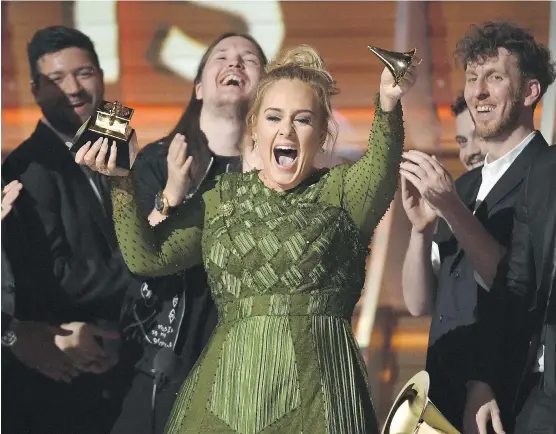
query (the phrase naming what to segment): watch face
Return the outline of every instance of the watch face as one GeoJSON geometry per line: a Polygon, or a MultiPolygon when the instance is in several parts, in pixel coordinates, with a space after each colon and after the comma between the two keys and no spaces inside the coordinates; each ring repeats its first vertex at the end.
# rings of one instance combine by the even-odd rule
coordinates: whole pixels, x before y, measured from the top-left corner
{"type": "Polygon", "coordinates": [[[163,209],[164,205],[160,193],[158,193],[155,197],[155,209],[160,212],[163,209]]]}
{"type": "Polygon", "coordinates": [[[1,342],[3,346],[10,346],[14,345],[17,340],[16,334],[13,331],[9,330],[1,337],[1,342]]]}

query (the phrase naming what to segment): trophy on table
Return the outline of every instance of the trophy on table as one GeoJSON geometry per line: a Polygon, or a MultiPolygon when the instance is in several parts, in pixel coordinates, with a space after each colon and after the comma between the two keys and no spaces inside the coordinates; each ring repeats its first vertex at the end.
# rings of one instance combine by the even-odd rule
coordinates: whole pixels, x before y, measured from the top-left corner
{"type": "MultiPolygon", "coordinates": [[[[413,49],[407,52],[403,53],[391,51],[372,46],[368,46],[368,49],[376,55],[385,65],[394,77],[395,82],[392,86],[396,86],[402,79],[415,59],[416,49],[413,49]]],[[[422,59],[418,59],[417,65],[421,63],[422,59]]]]}
{"type": "MultiPolygon", "coordinates": [[[[117,148],[117,154],[116,165],[121,168],[130,170],[130,142],[135,131],[130,124],[131,117],[133,116],[134,109],[124,106],[117,101],[112,102],[102,100],[95,114],[93,115],[80,127],[72,141],[71,152],[75,153],[88,142],[94,143],[100,137],[106,137],[109,141],[109,147],[115,140],[117,148]]],[[[110,153],[108,152],[106,158],[107,162],[110,153]]]]}

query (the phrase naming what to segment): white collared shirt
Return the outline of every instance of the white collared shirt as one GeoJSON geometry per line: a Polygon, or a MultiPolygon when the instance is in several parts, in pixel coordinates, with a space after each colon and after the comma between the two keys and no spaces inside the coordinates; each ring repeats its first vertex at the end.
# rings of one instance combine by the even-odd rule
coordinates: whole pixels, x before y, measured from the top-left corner
{"type": "Polygon", "coordinates": [[[475,211],[496,184],[533,138],[536,135],[537,131],[533,131],[517,146],[503,156],[489,163],[489,154],[486,155],[481,173],[482,177],[481,185],[476,200],[475,211]]]}

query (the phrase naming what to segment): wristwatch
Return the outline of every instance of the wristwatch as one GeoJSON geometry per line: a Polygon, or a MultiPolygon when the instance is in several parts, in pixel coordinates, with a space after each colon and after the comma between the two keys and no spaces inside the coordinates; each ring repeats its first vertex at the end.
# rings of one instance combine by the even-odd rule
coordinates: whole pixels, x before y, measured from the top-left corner
{"type": "Polygon", "coordinates": [[[176,206],[170,206],[168,200],[164,194],[161,190],[155,197],[155,209],[163,215],[167,216],[173,213],[177,208],[176,206]]]}
{"type": "Polygon", "coordinates": [[[4,332],[1,337],[1,345],[3,346],[10,347],[14,345],[17,341],[17,337],[16,333],[19,322],[17,319],[13,318],[10,321],[8,326],[4,332]]]}

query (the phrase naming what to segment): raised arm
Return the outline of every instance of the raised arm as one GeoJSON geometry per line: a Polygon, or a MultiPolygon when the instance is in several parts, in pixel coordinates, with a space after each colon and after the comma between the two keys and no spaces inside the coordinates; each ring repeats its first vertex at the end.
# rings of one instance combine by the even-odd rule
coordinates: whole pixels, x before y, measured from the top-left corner
{"type": "Polygon", "coordinates": [[[337,166],[331,170],[323,190],[322,199],[335,206],[340,206],[347,210],[358,227],[365,243],[369,242],[375,228],[388,209],[394,197],[398,184],[398,174],[404,142],[404,132],[402,110],[400,101],[402,97],[412,86],[416,79],[416,65],[411,65],[406,74],[397,85],[394,78],[386,67],[381,75],[380,92],[375,99],[375,117],[368,143],[368,149],[361,159],[354,163],[337,166]]]}
{"type": "Polygon", "coordinates": [[[359,228],[365,240],[369,241],[374,229],[387,210],[394,197],[398,183],[398,169],[401,161],[404,139],[404,134],[401,103],[397,102],[394,109],[390,112],[382,110],[378,94],[375,100],[376,109],[374,122],[368,142],[368,149],[361,159],[354,163],[337,166],[332,169],[324,189],[323,199],[335,206],[340,206],[347,210],[359,228]]]}

